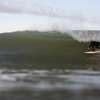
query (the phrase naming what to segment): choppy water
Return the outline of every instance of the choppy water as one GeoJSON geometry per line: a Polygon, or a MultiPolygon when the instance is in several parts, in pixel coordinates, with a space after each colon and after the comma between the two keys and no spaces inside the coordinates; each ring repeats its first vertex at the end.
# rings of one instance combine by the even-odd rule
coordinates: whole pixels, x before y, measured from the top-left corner
{"type": "Polygon", "coordinates": [[[25,32],[18,32],[11,34],[1,34],[0,37],[0,99],[3,100],[56,100],[99,100],[100,98],[99,94],[100,92],[100,54],[96,54],[90,55],[84,54],[84,51],[86,51],[89,44],[90,43],[81,43],[77,41],[65,34],[57,33],[50,33],[32,32],[27,31],[25,32]]]}
{"type": "Polygon", "coordinates": [[[10,99],[17,100],[34,100],[32,99],[39,100],[48,100],[52,99],[54,100],[56,99],[61,100],[65,100],[69,99],[74,100],[84,100],[82,99],[91,100],[99,100],[100,86],[100,71],[86,70],[72,70],[64,69],[66,70],[58,69],[46,70],[22,69],[18,70],[14,69],[1,69],[0,72],[0,99],[7,100],[12,100],[10,99]]]}

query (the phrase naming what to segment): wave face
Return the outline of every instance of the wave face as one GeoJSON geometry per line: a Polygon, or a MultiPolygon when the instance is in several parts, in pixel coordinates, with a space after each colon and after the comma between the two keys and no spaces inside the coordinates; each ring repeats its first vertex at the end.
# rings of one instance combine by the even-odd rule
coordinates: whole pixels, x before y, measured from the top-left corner
{"type": "Polygon", "coordinates": [[[24,31],[22,32],[18,32],[1,34],[0,37],[0,62],[1,66],[15,66],[13,65],[19,66],[21,65],[25,67],[26,66],[47,66],[49,67],[54,66],[61,67],[66,66],[70,68],[71,68],[70,66],[76,67],[77,66],[86,65],[91,64],[91,56],[86,57],[88,56],[83,52],[87,51],[87,50],[89,43],[79,42],[74,39],[67,34],[62,34],[59,32],[46,32],[28,31],[24,31]]]}

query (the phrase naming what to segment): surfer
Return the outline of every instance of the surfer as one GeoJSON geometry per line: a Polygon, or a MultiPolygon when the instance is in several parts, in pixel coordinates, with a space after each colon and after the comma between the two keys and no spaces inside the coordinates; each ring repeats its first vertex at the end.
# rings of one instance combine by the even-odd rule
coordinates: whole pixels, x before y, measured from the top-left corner
{"type": "Polygon", "coordinates": [[[97,48],[100,49],[100,42],[92,41],[89,46],[88,49],[88,51],[91,47],[94,52],[96,47],[97,48]]]}

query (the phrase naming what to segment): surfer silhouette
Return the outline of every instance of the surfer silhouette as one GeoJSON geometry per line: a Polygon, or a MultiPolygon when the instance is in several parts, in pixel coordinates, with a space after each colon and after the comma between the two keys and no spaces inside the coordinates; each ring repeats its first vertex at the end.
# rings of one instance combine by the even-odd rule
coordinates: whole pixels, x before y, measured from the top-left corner
{"type": "Polygon", "coordinates": [[[92,41],[89,46],[88,49],[88,51],[91,47],[92,51],[95,51],[95,47],[96,48],[100,49],[100,42],[92,41]]]}

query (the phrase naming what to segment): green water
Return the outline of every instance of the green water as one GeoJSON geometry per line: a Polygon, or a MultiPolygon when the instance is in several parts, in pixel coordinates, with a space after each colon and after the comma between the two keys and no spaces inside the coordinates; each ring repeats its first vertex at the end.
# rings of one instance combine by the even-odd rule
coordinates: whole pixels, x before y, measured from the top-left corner
{"type": "Polygon", "coordinates": [[[11,34],[2,34],[0,37],[0,47],[1,61],[3,62],[7,61],[13,63],[22,63],[32,64],[36,66],[43,66],[41,67],[47,66],[62,67],[60,66],[72,65],[73,68],[73,65],[87,65],[85,64],[89,62],[88,61],[87,56],[83,52],[87,50],[88,44],[82,43],[81,43],[73,39],[67,35],[63,35],[60,33],[47,33],[31,32],[27,31],[29,32],[18,32],[11,34]]]}
{"type": "Polygon", "coordinates": [[[56,100],[98,100],[100,99],[99,95],[100,91],[100,72],[99,67],[100,63],[99,58],[100,60],[100,54],[98,54],[88,55],[83,52],[87,51],[88,43],[79,42],[70,37],[66,34],[63,34],[55,32],[50,33],[48,32],[39,32],[26,31],[22,32],[9,33],[1,34],[0,37],[0,99],[3,100],[56,100]]]}

